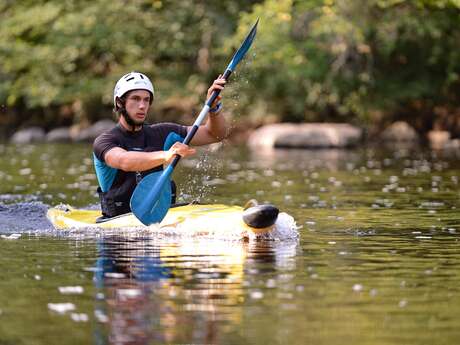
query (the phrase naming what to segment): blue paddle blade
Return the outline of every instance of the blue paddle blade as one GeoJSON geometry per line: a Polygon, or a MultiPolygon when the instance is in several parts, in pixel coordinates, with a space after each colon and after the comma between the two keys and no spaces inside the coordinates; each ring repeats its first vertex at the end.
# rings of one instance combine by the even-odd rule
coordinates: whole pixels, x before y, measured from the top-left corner
{"type": "Polygon", "coordinates": [[[167,213],[171,204],[171,184],[170,177],[173,170],[169,165],[164,171],[154,172],[143,178],[137,186],[130,200],[130,207],[135,216],[145,225],[149,225],[155,223],[160,223],[167,213]]]}
{"type": "Polygon", "coordinates": [[[229,64],[227,68],[228,69],[232,71],[234,70],[237,65],[243,58],[251,46],[254,39],[256,35],[258,22],[259,22],[259,19],[257,19],[256,23],[255,23],[238,50],[237,50],[229,64]]]}

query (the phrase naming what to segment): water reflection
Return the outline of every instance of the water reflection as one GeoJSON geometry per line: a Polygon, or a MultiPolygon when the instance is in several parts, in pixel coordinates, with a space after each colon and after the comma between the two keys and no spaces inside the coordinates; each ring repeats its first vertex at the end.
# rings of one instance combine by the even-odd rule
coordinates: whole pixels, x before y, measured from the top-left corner
{"type": "MultiPolygon", "coordinates": [[[[102,238],[98,243],[98,257],[96,265],[95,283],[98,290],[97,296],[99,300],[95,314],[101,323],[107,323],[108,343],[120,344],[175,343],[221,343],[225,333],[237,329],[244,316],[244,304],[247,299],[258,299],[261,293],[259,289],[253,289],[254,279],[260,271],[282,272],[287,267],[295,268],[295,256],[298,249],[297,241],[276,242],[260,241],[245,242],[204,240],[168,241],[149,238],[129,239],[117,236],[102,238]]],[[[99,337],[105,337],[101,331],[99,337]]]]}
{"type": "MultiPolygon", "coordinates": [[[[457,324],[460,314],[459,198],[460,160],[443,152],[405,150],[385,151],[369,148],[358,151],[273,151],[271,155],[230,147],[209,156],[209,163],[217,172],[194,162],[182,164],[174,174],[184,191],[194,197],[203,191],[203,201],[239,205],[252,198],[273,203],[294,217],[299,227],[301,248],[276,237],[275,241],[246,243],[173,236],[155,237],[149,232],[108,235],[103,232],[50,232],[44,215],[47,207],[63,202],[82,208],[98,201],[91,188],[79,189],[95,184],[88,158],[92,149],[88,146],[3,147],[5,157],[0,174],[0,234],[0,249],[5,267],[0,299],[0,343],[34,342],[45,334],[47,344],[59,343],[55,335],[64,333],[76,338],[81,333],[91,334],[95,324],[100,329],[95,343],[140,344],[172,343],[279,344],[412,344],[457,344],[460,337],[457,324]],[[75,303],[76,312],[88,315],[87,323],[50,313],[46,303],[75,303]],[[95,264],[97,255],[100,269],[96,269],[96,311],[93,304],[92,273],[80,275],[82,269],[95,264]],[[81,285],[87,295],[61,296],[57,287],[81,285]],[[34,240],[26,234],[51,234],[34,240]],[[99,246],[97,254],[92,245],[98,238],[99,246]]],[[[92,343],[86,338],[78,343],[92,343]]]]}

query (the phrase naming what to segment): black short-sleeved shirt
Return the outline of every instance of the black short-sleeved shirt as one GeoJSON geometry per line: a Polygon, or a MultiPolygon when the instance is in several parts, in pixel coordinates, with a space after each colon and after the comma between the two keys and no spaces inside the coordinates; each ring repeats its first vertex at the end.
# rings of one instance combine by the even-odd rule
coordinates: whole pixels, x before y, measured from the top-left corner
{"type": "MultiPolygon", "coordinates": [[[[108,166],[105,162],[105,154],[111,149],[115,147],[119,147],[129,151],[138,151],[151,152],[155,151],[168,150],[175,142],[183,140],[187,134],[187,127],[181,125],[170,123],[161,123],[152,125],[144,125],[140,131],[132,132],[126,130],[119,124],[112,129],[98,136],[94,142],[93,149],[94,163],[98,180],[102,191],[106,192],[110,189],[118,173],[118,180],[122,177],[119,170],[108,166]]],[[[153,170],[161,170],[161,166],[153,170]]],[[[122,183],[122,181],[117,181],[117,184],[122,183]]]]}

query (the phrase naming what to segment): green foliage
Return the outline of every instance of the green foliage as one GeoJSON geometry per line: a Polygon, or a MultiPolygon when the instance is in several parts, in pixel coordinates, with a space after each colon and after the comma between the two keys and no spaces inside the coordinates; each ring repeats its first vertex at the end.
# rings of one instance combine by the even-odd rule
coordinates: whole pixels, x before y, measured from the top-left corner
{"type": "Polygon", "coordinates": [[[0,103],[19,114],[17,125],[29,121],[29,114],[38,114],[38,121],[58,122],[59,118],[71,112],[74,123],[92,121],[109,114],[113,86],[119,76],[131,70],[140,70],[152,76],[157,92],[157,103],[175,99],[191,105],[201,102],[208,84],[222,69],[256,18],[260,18],[258,34],[248,58],[236,73],[249,78],[248,83],[238,82],[238,103],[226,103],[235,113],[266,116],[272,114],[285,121],[318,121],[325,120],[370,123],[416,109],[427,115],[431,124],[436,114],[432,109],[459,109],[460,97],[458,93],[460,69],[460,0],[302,0],[229,1],[96,0],[38,0],[4,1],[0,2],[0,103]]]}
{"type": "Polygon", "coordinates": [[[454,90],[459,87],[460,57],[458,47],[460,40],[460,1],[424,0],[415,1],[393,0],[319,0],[303,1],[281,0],[267,0],[240,18],[238,41],[242,35],[245,27],[257,17],[261,17],[260,33],[256,42],[257,56],[252,65],[256,87],[249,86],[243,91],[252,96],[247,99],[262,99],[267,103],[266,108],[291,120],[307,120],[372,121],[376,115],[383,112],[391,114],[410,107],[414,102],[421,100],[432,107],[436,105],[459,105],[460,97],[454,90]]]}
{"type": "MultiPolygon", "coordinates": [[[[0,77],[0,104],[5,104],[11,109],[21,107],[25,110],[70,106],[76,115],[75,122],[90,117],[89,111],[95,103],[111,106],[113,86],[118,78],[131,70],[140,70],[151,76],[163,100],[182,89],[189,79],[205,81],[209,78],[212,55],[208,52],[212,46],[218,46],[220,38],[233,32],[237,14],[248,6],[245,1],[226,1],[210,5],[205,2],[188,0],[177,1],[143,0],[128,1],[116,0],[100,0],[96,1],[70,0],[28,1],[2,3],[0,18],[0,77]]],[[[196,81],[189,88],[196,88],[196,81]]]]}

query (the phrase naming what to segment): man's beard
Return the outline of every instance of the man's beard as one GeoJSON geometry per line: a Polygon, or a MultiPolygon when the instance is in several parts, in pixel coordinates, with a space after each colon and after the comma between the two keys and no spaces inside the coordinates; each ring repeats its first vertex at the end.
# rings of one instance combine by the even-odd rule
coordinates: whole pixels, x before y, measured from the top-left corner
{"type": "Polygon", "coordinates": [[[144,124],[145,120],[145,118],[142,120],[137,120],[129,116],[129,117],[132,122],[133,123],[137,126],[142,126],[144,124]]]}
{"type": "Polygon", "coordinates": [[[141,126],[144,124],[145,120],[136,120],[131,117],[126,110],[127,109],[123,109],[122,111],[122,115],[125,119],[128,124],[134,128],[134,127],[141,126]]]}

